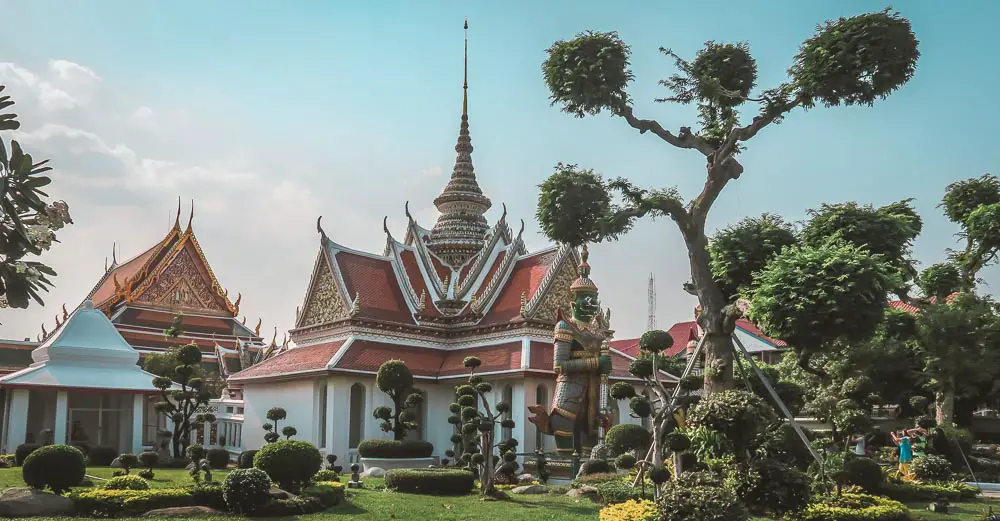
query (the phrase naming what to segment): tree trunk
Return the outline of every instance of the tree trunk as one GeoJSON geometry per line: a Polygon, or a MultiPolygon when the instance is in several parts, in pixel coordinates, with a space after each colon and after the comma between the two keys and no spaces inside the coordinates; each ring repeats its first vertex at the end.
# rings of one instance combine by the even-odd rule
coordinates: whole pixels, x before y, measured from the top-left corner
{"type": "Polygon", "coordinates": [[[948,425],[953,422],[955,407],[955,385],[946,385],[944,388],[936,392],[935,396],[936,414],[936,420],[939,425],[948,425]]]}
{"type": "Polygon", "coordinates": [[[686,230],[684,236],[689,255],[689,261],[695,293],[699,300],[701,311],[697,321],[706,337],[702,348],[705,354],[703,395],[707,396],[713,393],[734,388],[733,357],[734,352],[732,337],[734,325],[726,315],[726,299],[712,276],[707,240],[703,224],[699,226],[693,225],[686,230]]]}

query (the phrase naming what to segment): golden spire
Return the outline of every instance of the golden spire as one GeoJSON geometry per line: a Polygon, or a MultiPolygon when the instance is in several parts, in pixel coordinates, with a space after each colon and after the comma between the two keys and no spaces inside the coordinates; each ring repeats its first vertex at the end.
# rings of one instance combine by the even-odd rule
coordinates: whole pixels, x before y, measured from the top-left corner
{"type": "Polygon", "coordinates": [[[194,212],[194,200],[192,199],[191,201],[190,214],[186,229],[186,234],[191,234],[192,232],[192,224],[194,212]]]}
{"type": "Polygon", "coordinates": [[[179,195],[178,197],[177,212],[175,218],[175,220],[173,228],[175,230],[180,231],[180,224],[179,220],[181,211],[181,199],[179,195]]]}
{"type": "Polygon", "coordinates": [[[467,19],[466,17],[464,24],[465,38],[464,45],[464,60],[463,83],[463,116],[468,116],[468,83],[467,79],[468,65],[468,30],[469,28],[467,19]]]}

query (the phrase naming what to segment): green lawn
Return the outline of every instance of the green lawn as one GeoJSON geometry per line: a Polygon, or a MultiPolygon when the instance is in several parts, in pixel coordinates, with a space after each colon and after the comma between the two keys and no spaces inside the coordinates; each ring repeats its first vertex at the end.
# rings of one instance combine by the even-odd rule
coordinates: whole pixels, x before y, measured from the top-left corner
{"type": "MultiPolygon", "coordinates": [[[[188,486],[193,484],[187,470],[181,469],[154,469],[155,477],[150,483],[152,488],[176,488],[188,486]]],[[[21,475],[21,468],[5,468],[0,470],[0,490],[13,487],[25,487],[21,475]]],[[[89,476],[106,479],[111,478],[114,471],[120,469],[115,469],[103,467],[91,467],[86,470],[89,476]]],[[[223,480],[227,471],[215,471],[212,478],[217,481],[223,480]]],[[[135,474],[142,469],[133,469],[130,473],[135,474]]],[[[95,485],[100,485],[100,480],[93,480],[95,485]]]]}

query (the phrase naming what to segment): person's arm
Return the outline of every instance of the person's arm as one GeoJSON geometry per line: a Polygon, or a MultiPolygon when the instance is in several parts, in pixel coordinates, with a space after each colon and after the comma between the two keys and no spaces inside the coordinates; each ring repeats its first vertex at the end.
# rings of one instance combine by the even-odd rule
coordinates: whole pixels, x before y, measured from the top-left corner
{"type": "Polygon", "coordinates": [[[897,435],[895,431],[893,431],[890,433],[893,441],[895,443],[898,445],[900,443],[900,439],[898,435],[897,435]]]}

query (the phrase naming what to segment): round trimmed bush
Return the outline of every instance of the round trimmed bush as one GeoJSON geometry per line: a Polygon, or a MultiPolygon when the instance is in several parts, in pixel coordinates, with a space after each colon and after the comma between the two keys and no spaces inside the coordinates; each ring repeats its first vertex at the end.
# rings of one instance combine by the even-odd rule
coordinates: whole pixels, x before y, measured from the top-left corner
{"type": "Polygon", "coordinates": [[[618,468],[628,470],[634,468],[637,463],[637,459],[634,455],[626,453],[618,456],[615,461],[615,464],[618,468]]]}
{"type": "Polygon", "coordinates": [[[150,469],[143,469],[137,473],[137,477],[138,476],[146,480],[150,480],[154,479],[155,475],[154,471],[150,469]]]}
{"type": "Polygon", "coordinates": [[[26,444],[17,445],[15,452],[15,466],[22,466],[26,458],[32,453],[36,450],[42,446],[35,444],[26,444]]]}
{"type": "Polygon", "coordinates": [[[248,469],[237,469],[229,472],[224,481],[222,487],[223,499],[228,509],[238,514],[244,514],[251,513],[267,504],[270,499],[269,492],[272,485],[271,480],[265,471],[255,468],[248,469]]]}
{"type": "Polygon", "coordinates": [[[111,465],[114,460],[118,457],[119,453],[117,449],[107,446],[96,446],[91,449],[89,455],[89,464],[92,466],[106,467],[111,465]]]}
{"type": "Polygon", "coordinates": [[[912,470],[916,478],[922,481],[937,482],[949,481],[952,477],[953,473],[950,462],[941,456],[931,454],[915,458],[912,464],[912,470]]]}
{"type": "Polygon", "coordinates": [[[689,421],[693,427],[705,427],[721,433],[732,443],[737,453],[741,453],[749,447],[757,436],[776,420],[774,410],[756,395],[745,391],[732,389],[712,394],[701,399],[692,409],[689,415],[689,421]]]}
{"type": "Polygon", "coordinates": [[[65,445],[50,445],[35,450],[25,458],[22,468],[22,477],[25,483],[32,488],[41,490],[47,488],[51,489],[55,494],[60,494],[81,483],[86,473],[86,467],[84,455],[80,450],[74,447],[65,445]]]}
{"type": "Polygon", "coordinates": [[[151,469],[155,467],[159,462],[159,457],[157,453],[151,451],[147,451],[140,454],[139,457],[140,464],[147,469],[151,469]]]}
{"type": "Polygon", "coordinates": [[[665,482],[662,486],[662,491],[657,503],[660,519],[674,521],[747,521],[748,513],[733,491],[722,486],[708,476],[700,473],[684,473],[678,480],[665,482]]]}
{"type": "Polygon", "coordinates": [[[388,471],[385,476],[385,484],[387,488],[401,492],[430,495],[467,495],[474,489],[476,476],[467,470],[455,469],[429,468],[427,469],[393,469],[388,471]]]}
{"type": "Polygon", "coordinates": [[[742,502],[755,514],[776,514],[779,519],[787,513],[800,511],[811,503],[811,483],[807,475],[776,460],[770,459],[755,460],[751,465],[742,465],[730,477],[734,491],[742,502]]]}
{"type": "Polygon", "coordinates": [[[108,490],[149,490],[150,486],[147,480],[142,478],[142,477],[130,475],[113,477],[104,483],[101,488],[108,490]]]}
{"type": "Polygon", "coordinates": [[[338,473],[333,470],[319,470],[313,478],[313,482],[339,482],[340,477],[338,473]]]}
{"type": "Polygon", "coordinates": [[[284,440],[263,446],[254,457],[254,467],[262,470],[284,490],[294,493],[310,483],[313,477],[320,469],[322,465],[322,456],[317,448],[308,442],[296,440],[284,440]]]}
{"type": "Polygon", "coordinates": [[[580,472],[583,475],[604,474],[613,472],[612,466],[608,461],[601,459],[588,459],[583,462],[580,472]]]}
{"type": "Polygon", "coordinates": [[[605,436],[605,444],[616,453],[620,454],[636,450],[642,450],[647,449],[651,441],[651,435],[648,430],[639,425],[625,423],[616,425],[609,429],[605,436]]]}
{"type": "Polygon", "coordinates": [[[848,460],[843,467],[843,480],[846,484],[853,485],[860,487],[867,492],[874,493],[880,490],[884,480],[884,477],[880,465],[872,459],[861,457],[848,460]]]}
{"type": "Polygon", "coordinates": [[[212,448],[207,451],[206,458],[213,469],[224,469],[228,467],[230,460],[230,454],[226,449],[218,448],[212,448]]]}
{"type": "Polygon", "coordinates": [[[402,441],[379,439],[371,439],[361,441],[357,449],[360,456],[366,458],[406,459],[423,458],[429,458],[433,453],[434,448],[430,442],[418,440],[402,440],[402,441]]]}
{"type": "Polygon", "coordinates": [[[202,445],[198,444],[192,444],[185,449],[185,454],[190,461],[195,462],[199,461],[206,458],[207,454],[206,449],[202,445]]]}
{"type": "Polygon", "coordinates": [[[897,501],[873,495],[844,493],[839,496],[831,496],[824,498],[822,502],[813,503],[796,515],[796,519],[804,521],[853,520],[878,521],[905,521],[910,518],[909,513],[905,505],[897,501]]]}
{"type": "Polygon", "coordinates": [[[246,469],[253,468],[254,457],[258,451],[256,450],[248,450],[240,453],[238,460],[238,467],[241,469],[246,469]]]}

